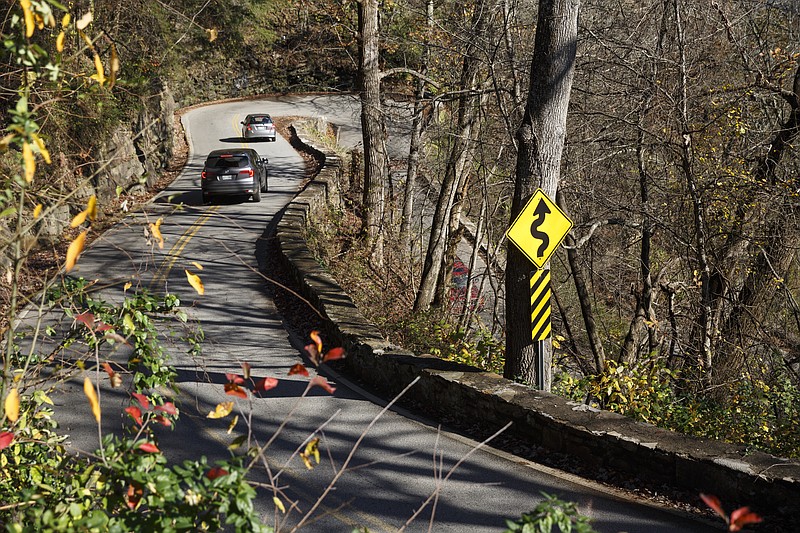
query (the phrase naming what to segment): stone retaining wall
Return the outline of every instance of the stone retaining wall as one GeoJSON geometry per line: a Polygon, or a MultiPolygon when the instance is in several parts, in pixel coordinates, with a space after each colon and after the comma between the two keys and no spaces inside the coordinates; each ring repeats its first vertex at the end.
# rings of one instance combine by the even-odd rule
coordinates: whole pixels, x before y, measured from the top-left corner
{"type": "MultiPolygon", "coordinates": [[[[449,415],[457,413],[492,430],[512,421],[511,431],[539,446],[580,458],[589,465],[629,472],[639,477],[683,489],[714,494],[721,498],[727,508],[746,504],[763,513],[795,511],[800,500],[800,464],[719,441],[695,438],[668,431],[609,412],[597,410],[507,380],[498,375],[431,357],[418,356],[389,344],[373,324],[369,323],[335,280],[314,259],[303,238],[304,229],[315,213],[324,211],[326,204],[340,204],[338,184],[345,178],[341,160],[333,153],[324,153],[326,161],[320,173],[287,207],[275,231],[283,260],[304,294],[327,318],[327,336],[347,349],[346,370],[390,399],[416,378],[420,378],[408,394],[416,401],[431,407],[431,412],[449,415]]],[[[321,155],[299,132],[298,140],[321,155]]]]}

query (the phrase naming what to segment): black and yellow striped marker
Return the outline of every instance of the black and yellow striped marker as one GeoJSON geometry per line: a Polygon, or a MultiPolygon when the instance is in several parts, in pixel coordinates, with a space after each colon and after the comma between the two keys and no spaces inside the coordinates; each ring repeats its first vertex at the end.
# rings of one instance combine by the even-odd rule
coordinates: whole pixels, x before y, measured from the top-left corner
{"type": "Polygon", "coordinates": [[[539,269],[532,272],[530,280],[532,341],[544,341],[551,335],[551,278],[549,269],[539,269]]]}

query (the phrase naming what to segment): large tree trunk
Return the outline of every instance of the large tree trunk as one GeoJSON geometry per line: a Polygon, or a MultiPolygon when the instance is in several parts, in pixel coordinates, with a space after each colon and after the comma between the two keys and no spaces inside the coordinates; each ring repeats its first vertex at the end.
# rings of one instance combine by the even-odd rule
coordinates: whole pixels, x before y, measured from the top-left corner
{"type": "MultiPolygon", "coordinates": [[[[561,157],[565,141],[566,122],[576,54],[577,24],[580,0],[540,0],[527,106],[522,124],[517,133],[519,144],[515,187],[510,220],[514,221],[537,186],[554,199],[559,184],[561,157]]],[[[530,383],[536,382],[536,357],[537,345],[531,339],[529,280],[532,265],[515,246],[508,245],[506,285],[507,305],[506,311],[507,329],[507,343],[504,376],[530,383]]],[[[545,391],[550,389],[549,377],[553,345],[548,341],[542,343],[542,351],[539,355],[544,358],[545,375],[542,380],[545,391]]]]}
{"type": "Polygon", "coordinates": [[[379,59],[379,13],[377,0],[359,0],[360,57],[361,113],[365,164],[363,198],[363,223],[362,230],[368,246],[371,250],[371,260],[374,266],[383,263],[383,226],[385,207],[385,189],[388,178],[388,162],[385,127],[382,109],[380,90],[381,77],[379,59]]]}

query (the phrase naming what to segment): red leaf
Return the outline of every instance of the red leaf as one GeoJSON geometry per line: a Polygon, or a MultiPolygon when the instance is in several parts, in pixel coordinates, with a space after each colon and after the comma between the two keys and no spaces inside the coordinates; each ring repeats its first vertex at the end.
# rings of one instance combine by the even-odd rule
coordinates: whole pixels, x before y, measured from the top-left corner
{"type": "Polygon", "coordinates": [[[127,499],[127,505],[131,510],[135,509],[138,505],[143,495],[143,488],[138,484],[132,484],[128,486],[126,501],[127,499]]]}
{"type": "Polygon", "coordinates": [[[315,376],[310,382],[310,388],[315,386],[319,386],[328,392],[328,393],[333,394],[336,389],[328,383],[326,379],[321,376],[315,376]]]}
{"type": "Polygon", "coordinates": [[[139,449],[145,452],[152,453],[156,453],[160,452],[160,451],[155,444],[147,442],[146,442],[139,445],[138,448],[139,449]]]}
{"type": "Polygon", "coordinates": [[[133,392],[132,396],[136,399],[143,409],[148,410],[149,408],[149,399],[145,395],[138,393],[133,392]]]}
{"type": "Polygon", "coordinates": [[[141,426],[143,422],[141,414],[141,410],[137,407],[131,406],[124,409],[124,411],[130,415],[137,424],[141,426]]]}
{"type": "Polygon", "coordinates": [[[749,507],[742,507],[731,512],[730,520],[729,531],[739,531],[748,524],[758,523],[762,522],[762,518],[758,515],[750,511],[749,507]]]}
{"type": "Polygon", "coordinates": [[[709,495],[701,493],[700,496],[703,501],[716,513],[721,517],[727,521],[728,519],[727,514],[723,511],[722,505],[720,501],[717,497],[713,495],[709,495]]]}
{"type": "Polygon", "coordinates": [[[229,474],[228,471],[220,467],[213,467],[205,474],[208,479],[213,480],[218,478],[229,474]]]}
{"type": "Polygon", "coordinates": [[[76,322],[79,322],[85,325],[88,329],[92,330],[94,326],[95,318],[91,312],[87,311],[80,314],[75,317],[76,322]]]}
{"type": "Polygon", "coordinates": [[[241,377],[235,374],[226,373],[225,376],[229,383],[236,384],[241,384],[245,381],[241,377]]]}
{"type": "Polygon", "coordinates": [[[234,383],[227,383],[224,387],[226,394],[246,399],[247,397],[246,391],[238,385],[234,383]]]}
{"type": "Polygon", "coordinates": [[[330,361],[338,360],[343,358],[345,354],[344,349],[340,347],[336,347],[328,351],[323,358],[323,362],[330,361]]]}
{"type": "Polygon", "coordinates": [[[177,415],[178,413],[177,409],[172,402],[166,402],[162,405],[156,406],[155,409],[157,411],[164,412],[171,415],[177,415]]]}
{"type": "Polygon", "coordinates": [[[265,392],[274,388],[278,385],[278,379],[270,377],[265,377],[256,383],[255,388],[254,386],[254,391],[258,391],[265,392]]]}
{"type": "Polygon", "coordinates": [[[104,362],[101,367],[106,371],[109,376],[109,377],[113,377],[115,373],[108,362],[104,362]]]}
{"type": "Polygon", "coordinates": [[[291,367],[288,373],[289,376],[296,375],[309,376],[309,373],[305,366],[299,363],[297,363],[291,367]]]}
{"type": "Polygon", "coordinates": [[[100,322],[97,327],[96,330],[102,332],[113,330],[113,326],[103,322],[100,322]]]}
{"type": "Polygon", "coordinates": [[[14,439],[14,432],[0,432],[0,450],[4,449],[12,443],[14,439]]]}
{"type": "Polygon", "coordinates": [[[156,422],[166,427],[170,427],[173,423],[168,419],[161,415],[157,415],[155,418],[156,422]]]}
{"type": "Polygon", "coordinates": [[[249,363],[245,362],[244,361],[241,365],[245,379],[249,379],[250,378],[251,366],[249,363]]]}

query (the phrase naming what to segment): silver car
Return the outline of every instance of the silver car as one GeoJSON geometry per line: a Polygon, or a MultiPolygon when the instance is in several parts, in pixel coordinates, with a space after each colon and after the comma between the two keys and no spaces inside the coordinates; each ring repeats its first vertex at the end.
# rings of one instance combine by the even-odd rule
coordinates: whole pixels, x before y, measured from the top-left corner
{"type": "Polygon", "coordinates": [[[269,141],[276,142],[276,128],[274,123],[269,114],[250,114],[245,117],[244,121],[241,122],[242,126],[242,137],[245,139],[260,139],[265,138],[269,141]]]}

